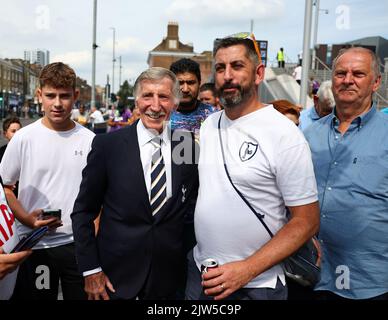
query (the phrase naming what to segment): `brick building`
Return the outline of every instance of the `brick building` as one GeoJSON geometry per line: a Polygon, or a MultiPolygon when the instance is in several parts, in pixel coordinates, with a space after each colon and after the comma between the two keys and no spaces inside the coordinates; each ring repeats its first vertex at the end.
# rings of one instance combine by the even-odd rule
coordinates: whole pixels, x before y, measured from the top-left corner
{"type": "Polygon", "coordinates": [[[172,63],[182,58],[189,58],[199,63],[201,72],[202,83],[208,82],[212,77],[212,68],[213,60],[211,51],[205,51],[201,53],[195,53],[194,48],[192,44],[184,44],[179,41],[179,25],[175,22],[169,22],[167,29],[167,37],[164,38],[160,44],[150,51],[147,60],[149,67],[163,67],[168,69],[172,63]]]}

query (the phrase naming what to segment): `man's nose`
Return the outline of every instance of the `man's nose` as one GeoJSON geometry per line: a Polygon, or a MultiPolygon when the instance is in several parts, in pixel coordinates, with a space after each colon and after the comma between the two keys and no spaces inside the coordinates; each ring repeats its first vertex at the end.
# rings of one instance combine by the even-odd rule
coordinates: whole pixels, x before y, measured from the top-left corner
{"type": "Polygon", "coordinates": [[[227,82],[231,80],[232,80],[232,70],[231,66],[226,66],[225,69],[224,76],[224,80],[227,82]]]}
{"type": "Polygon", "coordinates": [[[157,111],[160,110],[161,106],[160,105],[160,101],[158,96],[156,95],[154,96],[153,97],[153,98],[151,102],[151,108],[153,111],[157,111]]]}
{"type": "Polygon", "coordinates": [[[184,92],[188,92],[189,91],[189,87],[187,83],[185,81],[181,86],[181,91],[184,92]]]}
{"type": "Polygon", "coordinates": [[[60,107],[61,105],[61,103],[59,95],[57,95],[54,100],[54,106],[56,107],[60,107]]]}
{"type": "Polygon", "coordinates": [[[346,83],[353,83],[354,79],[353,74],[351,72],[347,72],[345,76],[344,81],[346,83]]]}

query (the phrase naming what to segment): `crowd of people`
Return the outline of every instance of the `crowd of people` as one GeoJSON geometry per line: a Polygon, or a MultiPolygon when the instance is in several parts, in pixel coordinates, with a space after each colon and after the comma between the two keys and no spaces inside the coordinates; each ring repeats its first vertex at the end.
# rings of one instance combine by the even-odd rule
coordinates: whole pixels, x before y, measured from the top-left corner
{"type": "Polygon", "coordinates": [[[253,41],[249,38],[229,36],[218,40],[214,49],[214,83],[201,84],[199,64],[187,57],[174,62],[170,68],[151,67],[139,75],[134,84],[135,110],[110,108],[107,121],[99,110],[72,109],[78,95],[74,70],[62,63],[54,63],[42,68],[38,98],[44,110],[43,118],[23,128],[16,120],[4,122],[4,133],[18,131],[8,144],[0,165],[2,184],[0,191],[0,299],[57,299],[59,279],[65,300],[152,299],[222,300],[353,299],[388,300],[388,250],[384,239],[388,220],[388,145],[384,137],[388,127],[388,115],[378,111],[372,97],[381,82],[378,60],[373,51],[358,47],[345,49],[334,59],[332,80],[322,83],[314,94],[314,106],[306,110],[286,100],[262,101],[258,88],[264,79],[265,69],[253,41]],[[316,235],[321,277],[315,288],[305,288],[290,282],[283,271],[282,262],[316,235]],[[32,250],[10,253],[20,237],[41,226],[49,226],[49,231],[32,250]],[[50,288],[36,288],[37,268],[43,265],[50,269],[50,288]],[[43,209],[61,209],[62,216],[42,219],[43,209]],[[202,273],[202,263],[210,258],[218,265],[202,273]],[[109,133],[100,135],[101,123],[110,125],[109,133]],[[14,190],[17,183],[20,191],[15,195],[14,190]],[[91,131],[84,127],[92,122],[91,131]]]}

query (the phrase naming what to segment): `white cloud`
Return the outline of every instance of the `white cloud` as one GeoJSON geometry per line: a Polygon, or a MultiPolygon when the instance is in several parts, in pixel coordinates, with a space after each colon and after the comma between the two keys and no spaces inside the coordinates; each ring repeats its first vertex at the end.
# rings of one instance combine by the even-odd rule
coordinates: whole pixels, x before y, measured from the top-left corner
{"type": "MultiPolygon", "coordinates": [[[[121,54],[126,53],[136,53],[140,52],[143,54],[147,51],[149,50],[149,46],[145,44],[142,40],[134,37],[125,37],[121,38],[117,38],[115,48],[116,52],[120,52],[121,54]]],[[[111,48],[113,47],[113,43],[112,39],[108,39],[104,42],[104,46],[105,50],[110,50],[107,48],[111,48]]]]}
{"type": "Polygon", "coordinates": [[[91,65],[92,55],[90,51],[83,50],[85,51],[72,52],[68,52],[61,54],[56,55],[51,58],[51,62],[55,62],[60,61],[64,63],[68,64],[73,68],[84,68],[86,64],[87,66],[91,65]]]}
{"type": "Polygon", "coordinates": [[[184,21],[188,23],[200,25],[201,24],[219,25],[223,24],[228,25],[245,21],[252,19],[258,20],[256,19],[265,20],[280,17],[284,11],[284,0],[220,0],[216,1],[200,0],[188,0],[184,1],[178,0],[174,0],[166,10],[167,17],[172,20],[184,21]]]}

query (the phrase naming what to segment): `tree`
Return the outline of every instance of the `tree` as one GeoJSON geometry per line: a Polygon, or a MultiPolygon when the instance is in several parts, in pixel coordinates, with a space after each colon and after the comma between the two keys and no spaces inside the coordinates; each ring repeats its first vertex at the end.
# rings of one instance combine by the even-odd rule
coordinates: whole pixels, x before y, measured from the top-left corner
{"type": "Polygon", "coordinates": [[[133,86],[129,84],[130,83],[126,80],[125,80],[117,94],[118,97],[119,95],[119,102],[118,109],[121,111],[120,109],[127,107],[129,104],[128,96],[129,97],[133,96],[133,86]]]}

